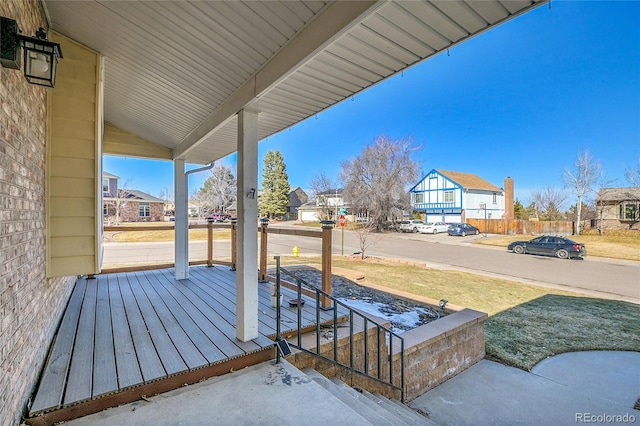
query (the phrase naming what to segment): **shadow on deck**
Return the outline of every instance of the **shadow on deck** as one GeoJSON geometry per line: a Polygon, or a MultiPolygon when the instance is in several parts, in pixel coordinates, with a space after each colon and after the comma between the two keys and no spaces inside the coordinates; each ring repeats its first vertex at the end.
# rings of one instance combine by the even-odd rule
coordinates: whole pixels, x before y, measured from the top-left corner
{"type": "MultiPolygon", "coordinates": [[[[38,388],[30,408],[28,422],[32,424],[50,424],[79,417],[236,370],[274,358],[274,338],[276,330],[276,311],[271,307],[269,283],[259,283],[259,338],[244,343],[236,339],[236,275],[226,267],[191,267],[189,280],[175,281],[173,269],[169,269],[100,275],[93,279],[82,278],[77,281],[43,370],[38,388]]],[[[287,307],[286,300],[296,298],[295,292],[283,289],[284,298],[281,325],[282,333],[295,333],[298,312],[287,307]]],[[[308,298],[302,314],[302,329],[316,325],[314,302],[308,298]]],[[[333,322],[332,312],[322,312],[320,323],[333,322]]]]}

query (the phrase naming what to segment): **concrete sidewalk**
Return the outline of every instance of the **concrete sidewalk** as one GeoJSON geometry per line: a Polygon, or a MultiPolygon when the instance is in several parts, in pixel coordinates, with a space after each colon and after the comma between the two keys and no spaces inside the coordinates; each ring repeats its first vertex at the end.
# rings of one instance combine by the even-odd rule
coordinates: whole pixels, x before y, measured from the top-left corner
{"type": "Polygon", "coordinates": [[[581,423],[602,424],[640,424],[640,411],[632,409],[640,394],[640,352],[593,351],[562,354],[544,360],[529,372],[486,360],[482,361],[411,402],[410,406],[427,413],[430,419],[441,425],[573,425],[581,423]]]}

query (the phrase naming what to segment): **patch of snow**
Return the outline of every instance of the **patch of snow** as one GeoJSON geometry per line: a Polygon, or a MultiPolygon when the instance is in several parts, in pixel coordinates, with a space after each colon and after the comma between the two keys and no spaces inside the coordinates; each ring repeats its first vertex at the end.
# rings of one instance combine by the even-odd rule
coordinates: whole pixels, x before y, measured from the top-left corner
{"type": "Polygon", "coordinates": [[[383,303],[357,299],[342,298],[338,298],[339,301],[353,308],[387,320],[391,323],[391,329],[394,333],[398,334],[421,325],[422,321],[420,317],[421,312],[424,316],[429,314],[427,309],[416,307],[410,310],[403,312],[390,312],[388,305],[383,303]]]}

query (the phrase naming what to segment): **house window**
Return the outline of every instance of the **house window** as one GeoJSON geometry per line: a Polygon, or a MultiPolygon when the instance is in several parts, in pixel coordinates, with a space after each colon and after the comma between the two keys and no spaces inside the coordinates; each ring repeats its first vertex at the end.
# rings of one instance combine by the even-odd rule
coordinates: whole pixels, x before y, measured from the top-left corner
{"type": "Polygon", "coordinates": [[[420,204],[424,203],[424,193],[416,193],[415,196],[415,204],[420,204]]]}
{"type": "Polygon", "coordinates": [[[103,214],[104,216],[108,216],[108,206],[107,204],[103,204],[103,214]]]}
{"type": "Polygon", "coordinates": [[[638,211],[638,205],[634,203],[622,203],[620,206],[620,220],[636,220],[638,211]]]}
{"type": "Polygon", "coordinates": [[[139,216],[142,217],[150,217],[150,207],[149,203],[140,203],[139,206],[139,216]]]}
{"type": "Polygon", "coordinates": [[[493,193],[493,204],[497,204],[497,193],[493,193]]]}
{"type": "Polygon", "coordinates": [[[444,191],[444,202],[447,203],[453,203],[454,201],[454,191],[444,191]]]}
{"type": "Polygon", "coordinates": [[[103,193],[107,194],[110,192],[109,189],[109,180],[107,179],[103,179],[102,182],[102,189],[103,193]]]}

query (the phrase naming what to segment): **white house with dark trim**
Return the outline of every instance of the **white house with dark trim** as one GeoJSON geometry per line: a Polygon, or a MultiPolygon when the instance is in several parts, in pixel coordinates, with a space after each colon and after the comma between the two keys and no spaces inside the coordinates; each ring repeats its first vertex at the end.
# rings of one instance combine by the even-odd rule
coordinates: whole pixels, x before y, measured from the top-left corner
{"type": "MultiPolygon", "coordinates": [[[[505,217],[505,190],[492,184],[485,180],[473,174],[433,169],[422,178],[415,186],[410,189],[411,197],[411,205],[414,210],[425,214],[427,222],[433,222],[440,221],[452,223],[464,222],[471,218],[484,219],[486,211],[486,219],[499,219],[505,217]]],[[[511,206],[513,203],[513,184],[511,178],[506,178],[504,187],[511,188],[511,206]]]]}

